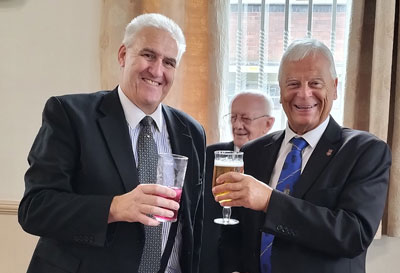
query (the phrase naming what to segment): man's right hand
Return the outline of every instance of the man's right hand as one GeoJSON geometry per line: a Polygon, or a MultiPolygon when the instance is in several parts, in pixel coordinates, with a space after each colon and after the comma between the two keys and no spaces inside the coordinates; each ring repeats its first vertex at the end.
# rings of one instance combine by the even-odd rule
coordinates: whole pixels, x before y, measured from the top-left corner
{"type": "Polygon", "coordinates": [[[254,210],[266,212],[273,189],[269,186],[249,175],[236,172],[229,172],[221,175],[216,179],[217,185],[212,190],[216,201],[219,202],[225,200],[231,200],[229,201],[221,202],[221,205],[232,207],[245,207],[254,210]]]}
{"type": "Polygon", "coordinates": [[[140,184],[130,192],[119,196],[115,196],[112,201],[109,212],[108,223],[121,221],[128,222],[139,222],[145,225],[152,226],[160,225],[158,221],[148,215],[157,215],[167,217],[173,217],[174,213],[173,210],[179,210],[179,203],[173,200],[168,199],[164,197],[174,198],[176,194],[175,191],[165,186],[154,184],[140,184]]]}

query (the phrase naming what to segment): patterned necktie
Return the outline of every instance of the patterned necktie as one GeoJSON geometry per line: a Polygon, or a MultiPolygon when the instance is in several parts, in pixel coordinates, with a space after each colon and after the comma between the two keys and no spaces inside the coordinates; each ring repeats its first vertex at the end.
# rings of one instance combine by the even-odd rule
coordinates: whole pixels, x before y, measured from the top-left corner
{"type": "MultiPolygon", "coordinates": [[[[280,176],[277,184],[276,189],[283,192],[287,194],[291,194],[294,185],[299,178],[301,173],[302,161],[302,150],[309,144],[302,138],[292,138],[290,142],[292,143],[292,149],[288,154],[284,162],[280,176]]],[[[266,233],[262,233],[261,246],[260,261],[261,273],[271,273],[271,252],[274,236],[270,234],[266,233]]]]}
{"type": "MultiPolygon", "coordinates": [[[[156,183],[158,153],[157,152],[157,147],[152,135],[151,128],[153,120],[150,116],[146,116],[140,121],[141,129],[138,138],[137,145],[138,167],[139,182],[142,184],[156,183]]],[[[161,224],[156,227],[150,226],[144,226],[145,232],[145,243],[139,268],[139,273],[143,273],[158,272],[160,266],[161,252],[161,241],[162,226],[161,224]]]]}

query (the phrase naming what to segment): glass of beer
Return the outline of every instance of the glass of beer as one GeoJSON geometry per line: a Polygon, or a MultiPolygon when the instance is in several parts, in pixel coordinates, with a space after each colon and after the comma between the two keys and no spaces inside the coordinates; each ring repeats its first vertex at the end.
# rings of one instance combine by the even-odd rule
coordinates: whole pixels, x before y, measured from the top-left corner
{"type": "MultiPolygon", "coordinates": [[[[243,152],[225,151],[215,151],[214,154],[215,155],[214,164],[212,187],[216,187],[216,179],[221,175],[228,172],[238,172],[243,173],[243,152]]],[[[231,219],[231,208],[223,205],[223,203],[231,200],[227,199],[228,200],[221,200],[220,203],[223,207],[222,215],[223,213],[223,218],[214,219],[214,223],[225,225],[234,225],[239,223],[239,221],[235,219],[231,219]]],[[[218,196],[223,195],[227,193],[227,192],[216,195],[218,196]]]]}
{"type": "MultiPolygon", "coordinates": [[[[182,192],[186,171],[188,159],[187,157],[174,154],[162,153],[158,155],[157,176],[157,184],[163,185],[168,187],[174,190],[176,194],[175,198],[164,197],[175,201],[179,203],[181,198],[182,192]]],[[[176,222],[178,213],[176,209],[172,218],[155,215],[154,216],[155,219],[161,222],[176,222]]]]}

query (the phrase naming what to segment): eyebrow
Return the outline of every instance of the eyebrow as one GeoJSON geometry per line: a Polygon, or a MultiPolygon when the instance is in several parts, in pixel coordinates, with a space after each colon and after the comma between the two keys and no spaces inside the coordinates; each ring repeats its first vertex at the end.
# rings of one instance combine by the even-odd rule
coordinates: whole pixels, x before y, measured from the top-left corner
{"type": "Polygon", "coordinates": [[[298,79],[290,78],[291,79],[286,79],[285,83],[296,81],[300,81],[298,79]]]}
{"type": "MultiPolygon", "coordinates": [[[[310,81],[317,80],[324,81],[323,77],[317,76],[316,77],[312,77],[308,80],[310,81]]],[[[284,82],[297,81],[301,81],[297,78],[289,78],[284,82]]]]}

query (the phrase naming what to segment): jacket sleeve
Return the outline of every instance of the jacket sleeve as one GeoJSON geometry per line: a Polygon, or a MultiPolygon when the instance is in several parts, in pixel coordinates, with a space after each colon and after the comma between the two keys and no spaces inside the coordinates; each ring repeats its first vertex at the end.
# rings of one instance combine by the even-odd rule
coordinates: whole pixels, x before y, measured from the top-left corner
{"type": "Polygon", "coordinates": [[[80,168],[80,145],[75,126],[69,116],[60,98],[52,97],[47,102],[43,112],[42,125],[34,142],[28,157],[29,168],[25,175],[25,193],[18,210],[18,220],[24,230],[35,235],[92,245],[100,246],[104,244],[106,236],[109,207],[113,196],[87,195],[76,194],[74,181],[80,168]]]}

